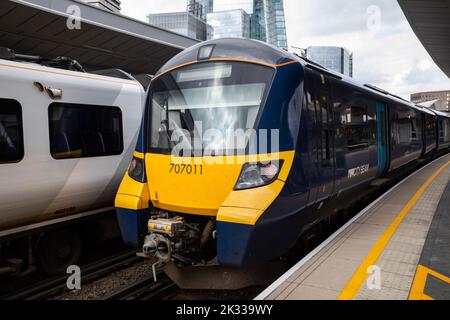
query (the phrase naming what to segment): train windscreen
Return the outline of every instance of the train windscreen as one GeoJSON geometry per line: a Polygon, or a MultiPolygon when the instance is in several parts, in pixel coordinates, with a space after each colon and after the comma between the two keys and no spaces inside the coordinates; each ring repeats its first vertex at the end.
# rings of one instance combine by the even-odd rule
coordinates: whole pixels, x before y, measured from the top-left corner
{"type": "Polygon", "coordinates": [[[165,74],[158,78],[152,83],[150,91],[151,97],[148,127],[150,131],[149,148],[151,152],[160,153],[170,153],[181,156],[204,155],[224,155],[239,149],[245,151],[245,143],[237,142],[235,138],[240,135],[248,137],[250,131],[254,129],[260,109],[272,80],[274,72],[272,68],[249,63],[235,62],[209,62],[191,65],[165,74]]]}

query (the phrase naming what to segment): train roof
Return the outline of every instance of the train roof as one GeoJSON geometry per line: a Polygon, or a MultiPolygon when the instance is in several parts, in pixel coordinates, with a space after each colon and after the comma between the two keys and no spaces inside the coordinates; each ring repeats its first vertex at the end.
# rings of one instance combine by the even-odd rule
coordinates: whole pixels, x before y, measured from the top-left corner
{"type": "Polygon", "coordinates": [[[38,72],[50,74],[54,77],[70,77],[74,79],[78,79],[80,81],[102,81],[109,84],[128,85],[137,86],[141,88],[143,87],[136,79],[132,78],[133,79],[127,78],[127,74],[116,71],[118,74],[122,74],[122,77],[114,76],[110,76],[111,72],[115,73],[111,71],[107,74],[102,74],[102,72],[97,73],[93,72],[84,72],[69,70],[47,66],[34,62],[13,61],[11,60],[0,59],[0,68],[9,68],[10,70],[38,72]]]}
{"type": "Polygon", "coordinates": [[[109,77],[137,81],[132,75],[120,69],[114,68],[107,69],[93,70],[86,71],[81,64],[77,61],[68,57],[62,56],[55,58],[48,58],[37,56],[28,55],[22,54],[17,54],[14,50],[4,47],[0,47],[0,59],[10,61],[21,63],[29,63],[46,67],[59,69],[78,72],[83,73],[88,73],[106,76],[109,77]]]}
{"type": "Polygon", "coordinates": [[[430,115],[436,116],[436,113],[432,110],[428,108],[421,105],[415,105],[416,107],[421,109],[424,112],[430,115]]]}
{"type": "Polygon", "coordinates": [[[163,73],[181,66],[204,60],[223,59],[234,59],[246,61],[251,61],[275,67],[287,63],[294,61],[298,62],[303,66],[321,72],[338,79],[375,94],[384,96],[386,100],[407,105],[411,108],[424,112],[429,113],[430,111],[426,109],[387,91],[370,84],[363,84],[351,78],[337,72],[328,69],[304,57],[293,54],[269,44],[261,41],[241,38],[222,38],[207,41],[197,44],[185,50],[174,57],[170,60],[157,72],[156,77],[163,73]]]}
{"type": "Polygon", "coordinates": [[[426,112],[430,114],[431,114],[443,117],[450,118],[450,113],[444,112],[439,110],[431,109],[431,108],[421,104],[417,104],[417,106],[421,108],[426,112]]]}
{"type": "Polygon", "coordinates": [[[435,114],[442,117],[450,118],[450,113],[445,112],[437,110],[432,109],[428,109],[430,110],[435,114]]]}
{"type": "Polygon", "coordinates": [[[270,65],[277,65],[292,61],[298,60],[296,56],[286,51],[281,50],[276,47],[260,41],[240,38],[223,38],[206,41],[195,45],[183,51],[171,59],[160,69],[156,75],[158,75],[166,71],[177,67],[183,65],[198,61],[212,59],[222,59],[229,58],[261,62],[259,63],[270,65]],[[201,57],[201,48],[212,48],[209,55],[206,57],[201,57]]]}

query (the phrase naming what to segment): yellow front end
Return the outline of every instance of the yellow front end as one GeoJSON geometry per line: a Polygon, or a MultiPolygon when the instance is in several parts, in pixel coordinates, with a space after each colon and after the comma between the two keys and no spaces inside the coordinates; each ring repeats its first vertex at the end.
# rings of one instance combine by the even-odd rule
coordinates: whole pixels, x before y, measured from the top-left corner
{"type": "Polygon", "coordinates": [[[280,193],[283,187],[293,162],[294,151],[254,156],[234,156],[197,158],[185,157],[173,157],[169,155],[151,154],[146,154],[145,161],[150,199],[154,207],[173,212],[205,216],[214,216],[219,221],[254,225],[262,214],[273,202],[280,193]],[[283,160],[285,161],[277,180],[269,185],[253,189],[236,191],[234,189],[244,164],[249,163],[283,160]]]}

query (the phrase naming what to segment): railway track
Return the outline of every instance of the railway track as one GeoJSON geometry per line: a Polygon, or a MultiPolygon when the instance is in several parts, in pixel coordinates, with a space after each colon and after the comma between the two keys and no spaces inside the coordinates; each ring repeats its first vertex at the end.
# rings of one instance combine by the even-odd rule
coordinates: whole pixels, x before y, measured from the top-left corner
{"type": "MultiPolygon", "coordinates": [[[[87,265],[81,268],[83,283],[89,283],[100,279],[113,272],[142,261],[142,259],[136,256],[136,250],[127,250],[87,265]]],[[[18,290],[14,292],[1,297],[0,300],[43,300],[56,295],[65,289],[66,289],[67,275],[63,275],[50,278],[18,290]]]]}
{"type": "Polygon", "coordinates": [[[141,280],[131,284],[116,291],[111,294],[102,300],[162,300],[174,293],[179,289],[177,285],[164,274],[162,270],[157,270],[157,276],[158,280],[159,281],[155,282],[153,275],[146,277],[141,280]]]}

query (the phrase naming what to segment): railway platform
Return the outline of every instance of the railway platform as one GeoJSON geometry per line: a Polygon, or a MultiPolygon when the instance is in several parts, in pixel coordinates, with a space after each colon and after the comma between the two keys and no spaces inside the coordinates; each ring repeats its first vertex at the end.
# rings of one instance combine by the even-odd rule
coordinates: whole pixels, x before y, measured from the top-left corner
{"type": "Polygon", "coordinates": [[[450,300],[450,154],[427,165],[395,186],[360,213],[258,296],[257,300],[431,300],[450,300]]]}

